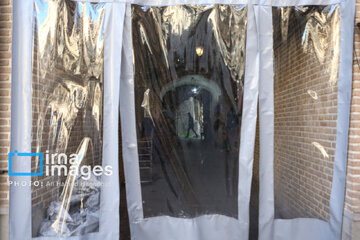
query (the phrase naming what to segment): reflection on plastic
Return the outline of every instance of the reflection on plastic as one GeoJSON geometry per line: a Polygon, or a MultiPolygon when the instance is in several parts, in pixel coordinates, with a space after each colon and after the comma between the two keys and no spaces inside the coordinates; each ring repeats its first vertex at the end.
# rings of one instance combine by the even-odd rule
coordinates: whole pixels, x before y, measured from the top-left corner
{"type": "Polygon", "coordinates": [[[281,16],[281,26],[282,40],[285,41],[287,40],[288,35],[288,31],[289,19],[290,13],[292,8],[288,7],[282,7],[284,8],[280,8],[281,16]]]}
{"type": "MultiPolygon", "coordinates": [[[[329,66],[328,70],[330,75],[329,84],[334,87],[337,83],[338,73],[338,61],[340,54],[339,47],[334,47],[340,44],[339,36],[340,32],[339,24],[340,26],[340,10],[338,5],[331,5],[319,8],[316,6],[308,6],[284,7],[278,8],[281,16],[281,34],[283,41],[286,41],[288,37],[288,33],[289,25],[289,19],[294,17],[300,19],[297,21],[305,21],[303,30],[302,41],[303,51],[306,53],[311,52],[315,54],[320,64],[322,64],[329,60],[329,66]]],[[[292,24],[296,24],[293,21],[292,24]]]]}
{"type": "Polygon", "coordinates": [[[144,217],[160,216],[165,215],[189,218],[205,214],[220,214],[237,218],[238,161],[239,145],[245,63],[247,8],[243,5],[234,6],[226,5],[189,5],[162,7],[148,7],[132,5],[132,32],[134,51],[135,97],[138,144],[138,148],[144,217]]]}
{"type": "Polygon", "coordinates": [[[143,102],[141,103],[141,107],[143,107],[145,111],[145,116],[149,117],[152,121],[154,124],[153,119],[151,115],[150,104],[150,89],[147,89],[144,93],[143,98],[143,102]]]}
{"type": "Polygon", "coordinates": [[[50,71],[60,68],[66,72],[73,74],[87,74],[98,78],[103,72],[102,53],[103,55],[103,23],[104,9],[103,4],[92,4],[81,2],[74,2],[69,0],[61,1],[51,0],[47,1],[39,0],[35,0],[36,18],[36,25],[38,33],[39,66],[41,70],[46,70],[40,72],[44,76],[46,71],[50,71]]]}
{"type": "MultiPolygon", "coordinates": [[[[76,163],[80,165],[101,165],[102,157],[103,76],[103,51],[104,39],[103,35],[104,15],[104,4],[96,4],[66,0],[62,1],[50,0],[35,0],[34,27],[33,74],[32,94],[33,138],[32,148],[34,152],[63,153],[67,155],[78,152],[83,157],[76,163]]],[[[47,187],[39,188],[33,187],[32,191],[33,209],[32,227],[34,236],[66,236],[81,235],[99,230],[99,198],[100,187],[89,187],[84,185],[85,180],[78,176],[60,176],[56,175],[35,179],[47,187]],[[42,219],[41,215],[47,215],[46,219],[42,219]],[[47,210],[47,214],[43,211],[47,210]]],[[[88,182],[93,183],[102,179],[92,176],[88,182]]],[[[38,168],[38,163],[35,158],[32,165],[38,168]]]]}
{"type": "Polygon", "coordinates": [[[320,143],[316,142],[312,142],[312,143],[322,154],[324,158],[329,158],[329,156],[326,151],[325,149],[320,143]]]}
{"type": "Polygon", "coordinates": [[[316,92],[312,90],[309,90],[307,91],[310,96],[315,100],[319,99],[318,98],[318,96],[316,92]]]}

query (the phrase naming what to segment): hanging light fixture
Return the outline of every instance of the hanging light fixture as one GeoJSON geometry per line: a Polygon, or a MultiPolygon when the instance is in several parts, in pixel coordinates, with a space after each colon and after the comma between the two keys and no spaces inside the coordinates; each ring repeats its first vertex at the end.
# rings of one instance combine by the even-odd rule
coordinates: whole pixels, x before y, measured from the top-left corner
{"type": "Polygon", "coordinates": [[[199,57],[203,55],[204,50],[203,46],[197,46],[196,49],[196,53],[199,57]]]}

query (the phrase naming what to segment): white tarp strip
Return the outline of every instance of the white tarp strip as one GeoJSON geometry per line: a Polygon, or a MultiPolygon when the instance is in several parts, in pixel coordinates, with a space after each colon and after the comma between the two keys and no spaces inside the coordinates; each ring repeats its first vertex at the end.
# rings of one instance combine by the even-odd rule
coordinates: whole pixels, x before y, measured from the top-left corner
{"type": "MultiPolygon", "coordinates": [[[[13,16],[12,69],[11,114],[11,152],[17,150],[20,152],[31,153],[31,132],[32,128],[31,113],[32,93],[31,89],[32,69],[33,7],[33,1],[13,1],[13,16]]],[[[10,239],[17,240],[23,240],[25,235],[29,240],[31,236],[31,186],[21,187],[10,185],[10,206],[9,217],[10,239]]],[[[12,168],[23,172],[31,172],[31,161],[30,157],[23,157],[20,159],[12,159],[12,168]]],[[[31,181],[31,176],[12,176],[9,181],[18,182],[27,182],[31,181]]]]}
{"type": "Polygon", "coordinates": [[[119,108],[120,78],[121,58],[122,44],[123,24],[126,5],[119,2],[119,4],[106,4],[104,36],[105,41],[104,44],[104,111],[103,134],[104,139],[103,148],[103,166],[110,165],[113,169],[113,175],[102,178],[103,184],[100,200],[101,204],[100,209],[100,229],[98,234],[94,234],[94,239],[119,239],[119,202],[120,198],[119,185],[119,170],[118,166],[119,152],[119,140],[118,136],[119,130],[119,108]]]}
{"type": "Polygon", "coordinates": [[[259,62],[258,39],[258,28],[253,5],[248,5],[248,12],[247,33],[246,52],[245,77],[244,86],[243,107],[240,144],[239,163],[238,198],[238,219],[241,223],[244,222],[246,227],[243,232],[240,239],[246,239],[249,233],[249,206],[251,191],[251,183],[253,168],[254,151],[255,135],[256,131],[257,109],[258,104],[259,62]]]}
{"type": "Polygon", "coordinates": [[[340,7],[341,11],[340,44],[340,60],[338,86],[338,117],[336,141],[336,148],[333,177],[332,190],[330,204],[330,212],[331,216],[330,221],[330,229],[335,233],[334,237],[339,239],[341,236],[341,230],[343,215],[344,197],[346,177],[346,168],[347,158],[348,140],[349,122],[351,97],[352,83],[352,67],[353,45],[354,32],[355,2],[356,1],[350,0],[342,3],[340,7]]]}
{"type": "MultiPolygon", "coordinates": [[[[127,4],[124,25],[123,46],[121,71],[122,71],[120,82],[121,86],[120,97],[120,111],[122,127],[122,142],[123,150],[124,168],[127,188],[126,188],[129,217],[130,222],[137,222],[143,219],[142,202],[140,180],[140,174],[138,160],[136,129],[135,123],[136,123],[135,113],[134,92],[133,65],[132,45],[131,24],[131,6],[127,4]]],[[[135,235],[135,233],[131,226],[131,233],[135,235]]]]}
{"type": "Polygon", "coordinates": [[[259,181],[260,179],[259,194],[259,239],[267,240],[271,238],[273,229],[272,220],[274,217],[274,194],[273,173],[274,139],[274,114],[273,91],[273,59],[272,12],[272,7],[262,6],[257,6],[257,17],[259,29],[259,49],[260,53],[259,84],[259,127],[260,131],[259,135],[260,139],[259,181]]]}

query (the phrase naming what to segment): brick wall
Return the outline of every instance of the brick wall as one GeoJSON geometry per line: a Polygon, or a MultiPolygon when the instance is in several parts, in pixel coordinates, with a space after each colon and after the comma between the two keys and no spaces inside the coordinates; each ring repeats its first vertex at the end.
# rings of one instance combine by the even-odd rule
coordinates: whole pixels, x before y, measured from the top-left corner
{"type": "MultiPolygon", "coordinates": [[[[351,105],[350,125],[349,140],[348,157],[347,180],[347,187],[346,194],[345,209],[349,210],[355,213],[360,213],[360,30],[358,27],[355,31],[354,53],[353,70],[353,85],[351,105]]],[[[360,23],[360,0],[357,0],[356,9],[356,18],[355,23],[360,23]]]]}
{"type": "MultiPolygon", "coordinates": [[[[314,23],[310,20],[315,18],[315,12],[322,12],[324,7],[318,7],[303,13],[292,8],[289,19],[288,35],[285,41],[280,27],[274,27],[274,89],[275,125],[274,136],[275,140],[274,159],[274,174],[275,214],[277,218],[290,218],[309,217],[329,220],[329,206],[336,141],[337,106],[337,84],[332,83],[332,73],[337,78],[338,61],[339,57],[333,49],[339,49],[339,41],[334,40],[331,35],[339,37],[339,9],[335,10],[332,18],[328,18],[325,24],[314,23]],[[324,50],[325,61],[322,62],[315,49],[314,42],[323,40],[319,53],[324,50]],[[307,41],[303,41],[305,28],[307,30],[310,48],[305,50],[307,41]],[[326,33],[326,37],[322,39],[320,35],[316,35],[316,31],[312,31],[314,26],[318,27],[317,31],[326,33]],[[332,65],[332,59],[337,59],[336,64],[332,65]],[[325,48],[328,44],[331,48],[325,48]]],[[[274,14],[274,23],[280,25],[280,9],[275,9],[274,14]]]]}
{"type": "MultiPolygon", "coordinates": [[[[354,42],[353,81],[353,85],[351,105],[350,124],[349,139],[348,156],[347,179],[346,188],[345,207],[343,231],[344,236],[343,239],[360,239],[360,29],[355,26],[354,42]]],[[[356,0],[356,15],[355,24],[360,23],[360,0],[356,0]]]]}
{"type": "Polygon", "coordinates": [[[10,96],[11,92],[11,48],[12,14],[12,0],[0,0],[0,234],[0,239],[6,240],[8,235],[8,214],[9,196],[8,178],[7,174],[8,166],[8,159],[7,155],[10,149],[10,143],[11,105],[10,107],[11,100],[10,96]]]}
{"type": "Polygon", "coordinates": [[[10,111],[11,109],[10,104],[11,100],[10,96],[11,92],[11,40],[12,14],[12,9],[11,0],[0,0],[0,208],[8,205],[9,194],[8,196],[7,174],[8,162],[7,163],[8,158],[7,153],[8,155],[10,144],[10,111]]]}

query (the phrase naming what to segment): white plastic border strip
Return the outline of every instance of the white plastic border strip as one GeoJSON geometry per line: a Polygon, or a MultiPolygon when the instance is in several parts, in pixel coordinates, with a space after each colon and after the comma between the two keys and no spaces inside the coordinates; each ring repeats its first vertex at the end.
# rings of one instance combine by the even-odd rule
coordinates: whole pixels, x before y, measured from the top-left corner
{"type": "Polygon", "coordinates": [[[354,28],[355,6],[355,0],[349,0],[341,3],[341,12],[340,47],[340,60],[338,86],[338,121],[336,141],[336,147],[332,191],[330,203],[330,229],[335,232],[338,239],[340,239],[341,229],[343,214],[344,198],[346,178],[346,170],[348,143],[349,122],[352,87],[352,75],[354,28]]]}
{"type": "MultiPolygon", "coordinates": [[[[119,196],[118,157],[119,97],[120,75],[123,23],[126,5],[122,3],[106,3],[105,7],[104,46],[104,110],[103,133],[103,166],[112,165],[114,175],[101,178],[104,185],[101,192],[100,228],[98,232],[80,236],[69,237],[65,239],[105,239],[119,239],[119,196]]],[[[33,13],[33,1],[24,0],[20,1],[13,1],[13,48],[12,77],[12,107],[11,152],[18,150],[24,152],[31,152],[31,103],[32,95],[31,91],[32,71],[33,13]]],[[[26,187],[10,187],[10,240],[24,240],[32,238],[31,191],[31,186],[26,187]]],[[[32,162],[28,159],[14,162],[14,167],[30,173],[32,162]]],[[[30,181],[31,177],[12,177],[11,181],[30,181]]],[[[39,237],[38,239],[58,239],[58,237],[53,238],[39,237]]]]}
{"type": "MultiPolygon", "coordinates": [[[[124,169],[126,181],[126,186],[127,204],[130,223],[142,221],[143,217],[142,202],[140,179],[140,175],[138,159],[136,125],[135,106],[134,78],[133,69],[133,57],[131,17],[131,5],[127,3],[124,25],[122,60],[120,84],[120,110],[122,129],[122,141],[123,153],[124,169]]],[[[136,234],[130,224],[132,235],[136,234]]]]}
{"type": "MultiPolygon", "coordinates": [[[[338,118],[333,180],[330,204],[330,221],[328,222],[317,219],[301,218],[289,220],[279,219],[274,220],[274,179],[273,181],[274,139],[273,78],[272,29],[272,14],[271,7],[260,7],[259,20],[261,26],[260,33],[260,50],[261,54],[260,63],[260,88],[259,92],[260,144],[260,205],[259,228],[259,239],[262,240],[286,240],[290,239],[301,240],[305,239],[314,240],[332,240],[341,239],[341,232],[345,185],[346,169],[347,149],[352,77],[352,63],[353,31],[355,7],[355,0],[347,0],[340,3],[341,15],[341,27],[340,46],[341,50],[339,75],[338,84],[338,118]]],[[[306,5],[317,4],[323,1],[307,1],[306,5]]]]}
{"type": "MultiPolygon", "coordinates": [[[[31,84],[32,80],[32,53],[33,31],[33,9],[34,5],[33,1],[13,1],[13,7],[12,66],[12,79],[11,102],[11,152],[17,151],[31,153],[32,106],[31,108],[32,98],[31,84]]],[[[14,240],[31,239],[31,186],[26,186],[22,187],[10,185],[10,190],[9,229],[10,239],[14,240]]],[[[30,157],[24,157],[16,161],[12,160],[13,169],[21,169],[22,172],[31,172],[31,161],[30,157]]],[[[18,182],[31,182],[31,176],[12,176],[9,181],[18,182]]]]}
{"type": "MultiPolygon", "coordinates": [[[[120,194],[119,181],[119,170],[118,166],[119,152],[119,103],[121,64],[121,59],[123,27],[126,5],[122,3],[107,3],[105,7],[104,48],[104,103],[103,107],[104,111],[103,131],[103,167],[110,165],[113,169],[113,174],[110,176],[103,176],[102,181],[103,185],[101,189],[100,204],[100,226],[99,233],[93,233],[94,239],[119,239],[119,228],[120,224],[119,213],[120,194]]],[[[81,235],[78,239],[84,239],[81,235]]]]}
{"type": "Polygon", "coordinates": [[[273,81],[273,41],[272,10],[272,6],[257,6],[256,10],[259,29],[259,47],[260,57],[259,80],[259,126],[260,132],[259,134],[260,142],[259,182],[260,180],[259,191],[259,239],[270,240],[272,235],[273,228],[272,221],[274,218],[274,203],[273,180],[273,174],[274,124],[273,81]]]}
{"type": "Polygon", "coordinates": [[[238,239],[247,239],[249,234],[249,207],[251,191],[251,183],[253,170],[254,148],[256,133],[257,107],[258,107],[259,61],[260,59],[258,45],[258,27],[255,15],[255,9],[257,8],[252,5],[248,5],[247,37],[246,40],[246,54],[245,73],[244,86],[243,107],[240,138],[239,161],[238,197],[238,219],[245,228],[241,230],[241,237],[238,239]]]}
{"type": "MultiPolygon", "coordinates": [[[[123,54],[120,102],[122,126],[123,151],[127,189],[127,200],[129,213],[130,225],[132,239],[136,239],[157,240],[161,239],[184,240],[197,240],[201,239],[212,240],[225,239],[230,240],[247,239],[249,228],[249,205],[252,171],[253,153],[254,147],[257,111],[258,81],[258,71],[259,63],[257,26],[252,5],[248,5],[247,42],[245,86],[241,133],[241,142],[239,156],[239,172],[238,219],[220,215],[205,215],[191,219],[187,219],[163,216],[148,218],[144,218],[143,213],[137,145],[134,94],[134,85],[131,18],[131,3],[127,7],[125,21],[123,46],[123,54]]],[[[183,0],[180,4],[184,4],[183,0]]]]}

